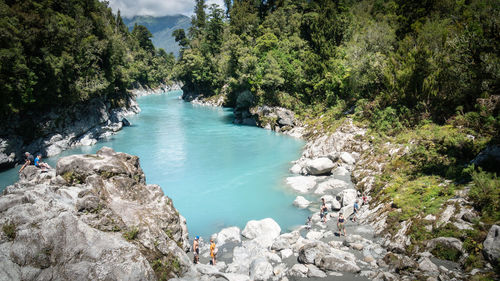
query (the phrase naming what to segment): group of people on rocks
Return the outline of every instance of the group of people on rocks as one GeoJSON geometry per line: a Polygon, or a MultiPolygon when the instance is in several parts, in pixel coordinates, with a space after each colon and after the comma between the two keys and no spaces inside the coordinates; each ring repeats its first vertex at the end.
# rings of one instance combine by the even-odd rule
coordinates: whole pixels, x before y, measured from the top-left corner
{"type": "MultiPolygon", "coordinates": [[[[339,231],[339,235],[342,235],[342,233],[346,236],[345,224],[345,220],[346,220],[342,212],[340,212],[337,221],[337,226],[339,231]]],[[[324,224],[327,222],[328,208],[326,205],[325,199],[321,198],[322,203],[320,209],[320,216],[322,219],[324,224]]],[[[356,222],[357,218],[357,214],[360,208],[358,199],[356,199],[353,206],[353,213],[351,219],[351,221],[356,222]]],[[[362,196],[362,205],[364,205],[368,204],[368,200],[365,191],[362,196]]],[[[311,219],[312,218],[308,217],[308,221],[306,221],[306,229],[310,229],[311,227],[311,219]]],[[[358,195],[359,197],[359,192],[358,195]]]]}
{"type": "Polygon", "coordinates": [[[21,173],[26,167],[30,165],[34,165],[35,167],[40,168],[43,170],[41,171],[46,171],[46,169],[51,169],[50,165],[46,163],[41,161],[42,157],[41,153],[37,155],[35,159],[29,152],[25,152],[25,162],[21,168],[20,167],[19,173],[21,173]]]}
{"type": "MultiPolygon", "coordinates": [[[[193,242],[193,247],[194,262],[195,264],[199,263],[200,247],[200,240],[199,242],[200,237],[196,236],[193,242]]],[[[217,248],[213,238],[211,238],[210,241],[210,258],[211,256],[210,264],[212,265],[216,265],[216,259],[218,251],[218,248],[217,248]]]]}

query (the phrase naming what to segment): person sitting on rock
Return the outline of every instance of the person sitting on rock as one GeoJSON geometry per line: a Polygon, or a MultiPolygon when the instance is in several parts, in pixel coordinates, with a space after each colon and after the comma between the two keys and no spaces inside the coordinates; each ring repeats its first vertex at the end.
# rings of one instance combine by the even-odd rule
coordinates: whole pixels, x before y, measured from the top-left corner
{"type": "Polygon", "coordinates": [[[328,207],[327,209],[326,203],[324,198],[321,198],[322,202],[322,205],[320,211],[320,215],[323,219],[323,222],[326,223],[327,221],[328,207]]]}
{"type": "Polygon", "coordinates": [[[358,201],[356,200],[353,207],[353,214],[352,221],[355,222],[356,222],[356,218],[357,212],[358,212],[360,207],[359,208],[358,201]]]}
{"type": "Polygon", "coordinates": [[[337,221],[337,226],[339,230],[339,235],[342,235],[342,230],[344,234],[344,236],[346,236],[345,223],[345,219],[343,215],[343,213],[339,213],[338,222],[337,221]]]}
{"type": "Polygon", "coordinates": [[[307,219],[305,226],[306,224],[306,229],[309,230],[311,229],[312,225],[312,219],[309,215],[307,219]]]}
{"type": "Polygon", "coordinates": [[[194,241],[193,244],[194,263],[197,264],[199,261],[199,251],[200,253],[199,244],[199,236],[196,236],[194,241]]]}
{"type": "Polygon", "coordinates": [[[363,191],[362,202],[363,200],[362,205],[364,205],[368,204],[368,199],[365,191],[364,193],[363,191]]]}
{"type": "Polygon", "coordinates": [[[34,159],[32,155],[28,152],[25,152],[25,162],[21,168],[20,167],[19,173],[21,173],[24,169],[26,166],[30,165],[34,165],[34,159]]]}
{"type": "Polygon", "coordinates": [[[50,169],[51,167],[46,163],[41,161],[42,157],[42,155],[40,154],[38,154],[34,161],[34,163],[35,167],[45,169],[50,169]]]}

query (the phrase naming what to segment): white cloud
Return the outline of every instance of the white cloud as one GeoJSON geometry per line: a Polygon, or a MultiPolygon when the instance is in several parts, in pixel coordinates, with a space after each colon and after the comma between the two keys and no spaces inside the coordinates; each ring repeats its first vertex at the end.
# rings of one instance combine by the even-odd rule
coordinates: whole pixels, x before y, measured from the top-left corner
{"type": "MultiPolygon", "coordinates": [[[[189,16],[193,14],[195,0],[109,0],[109,5],[115,14],[119,9],[122,17],[132,17],[136,15],[163,16],[168,15],[183,14],[189,16]]],[[[207,0],[206,3],[207,7],[214,3],[224,8],[224,4],[223,0],[207,0]]]]}

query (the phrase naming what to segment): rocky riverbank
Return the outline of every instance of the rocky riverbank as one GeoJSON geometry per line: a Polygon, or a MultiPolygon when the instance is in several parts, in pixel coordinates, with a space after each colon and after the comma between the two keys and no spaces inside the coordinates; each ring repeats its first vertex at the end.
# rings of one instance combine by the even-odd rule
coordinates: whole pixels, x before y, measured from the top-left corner
{"type": "MultiPolygon", "coordinates": [[[[395,228],[394,222],[390,221],[393,212],[402,211],[392,202],[380,202],[370,197],[377,177],[382,173],[386,164],[407,153],[410,147],[386,143],[383,150],[389,153],[381,157],[367,135],[366,129],[358,127],[348,118],[332,133],[313,132],[295,119],[293,113],[285,109],[264,106],[251,109],[235,108],[235,124],[255,125],[300,137],[310,136],[301,158],[294,163],[290,171],[297,175],[286,179],[291,188],[302,195],[297,197],[293,204],[300,208],[309,208],[312,212],[313,227],[309,230],[299,229],[293,232],[265,238],[272,232],[266,231],[249,237],[236,228],[226,229],[215,235],[217,243],[224,249],[223,262],[216,267],[196,266],[197,273],[182,280],[223,276],[230,280],[297,280],[307,277],[318,278],[343,275],[345,279],[364,278],[379,280],[471,280],[476,274],[494,271],[491,264],[465,272],[464,265],[468,255],[461,240],[451,237],[444,236],[425,241],[423,248],[412,244],[411,220],[406,220],[397,225],[395,233],[391,230],[395,228]],[[354,201],[358,200],[362,191],[367,193],[370,203],[360,209],[357,223],[347,222],[348,237],[340,237],[335,223],[341,211],[347,218],[352,214],[354,201]],[[320,223],[319,198],[325,198],[330,211],[328,224],[320,223]],[[440,260],[435,256],[449,250],[460,258],[455,262],[440,260]],[[273,240],[272,244],[266,245],[253,241],[261,239],[273,240]],[[234,237],[226,246],[228,231],[234,237]],[[312,258],[307,259],[308,248],[313,250],[312,258]],[[284,241],[285,245],[279,247],[275,244],[284,241]]],[[[427,228],[437,228],[449,223],[459,229],[473,229],[473,223],[477,215],[467,197],[467,190],[458,190],[455,197],[443,204],[442,211],[436,216],[425,217],[427,228]]],[[[489,261],[494,264],[499,255],[500,238],[496,230],[499,226],[493,225],[481,246],[489,261]]],[[[195,103],[218,105],[198,98],[195,103]]],[[[205,256],[209,253],[205,244],[205,256]]],[[[269,222],[258,222],[262,224],[274,224],[269,222]]]]}
{"type": "Polygon", "coordinates": [[[0,280],[163,280],[178,276],[188,271],[191,265],[185,251],[188,245],[185,219],[175,209],[171,199],[165,196],[158,185],[146,185],[144,173],[140,167],[138,157],[114,151],[106,147],[91,155],[75,155],[59,159],[56,169],[44,171],[30,165],[20,174],[20,181],[6,188],[0,198],[0,224],[2,228],[0,235],[0,280]]]}
{"type": "Polygon", "coordinates": [[[101,98],[96,98],[72,108],[57,108],[39,116],[28,116],[26,120],[15,119],[0,125],[0,170],[8,169],[23,161],[25,151],[35,154],[40,153],[44,156],[49,157],[56,155],[67,149],[78,146],[87,146],[95,144],[99,140],[107,138],[131,123],[125,117],[141,112],[135,98],[138,97],[181,89],[182,84],[176,82],[171,84],[163,84],[155,88],[151,88],[138,84],[136,88],[130,91],[128,96],[118,105],[113,105],[108,101],[101,98]]]}
{"type": "Polygon", "coordinates": [[[58,154],[62,151],[72,147],[84,145],[93,145],[99,140],[108,137],[120,130],[124,126],[131,125],[125,117],[133,114],[137,114],[140,110],[132,94],[119,106],[112,106],[110,102],[97,97],[86,103],[78,105],[72,108],[59,108],[51,110],[47,113],[37,116],[31,116],[24,120],[16,119],[2,125],[0,140],[0,169],[10,168],[23,160],[24,152],[27,151],[33,154],[39,153],[48,157],[58,154]]]}

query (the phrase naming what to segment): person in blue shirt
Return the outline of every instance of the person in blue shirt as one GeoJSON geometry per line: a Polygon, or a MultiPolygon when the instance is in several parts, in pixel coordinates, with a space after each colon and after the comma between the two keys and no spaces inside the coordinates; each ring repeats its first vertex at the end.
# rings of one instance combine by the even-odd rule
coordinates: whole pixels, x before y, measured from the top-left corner
{"type": "Polygon", "coordinates": [[[355,222],[356,220],[356,216],[359,209],[358,201],[356,200],[354,204],[353,211],[353,216],[352,221],[355,222]]]}
{"type": "Polygon", "coordinates": [[[41,154],[38,154],[34,161],[34,165],[39,168],[46,169],[50,169],[51,167],[46,163],[41,161],[42,157],[41,154]]]}

